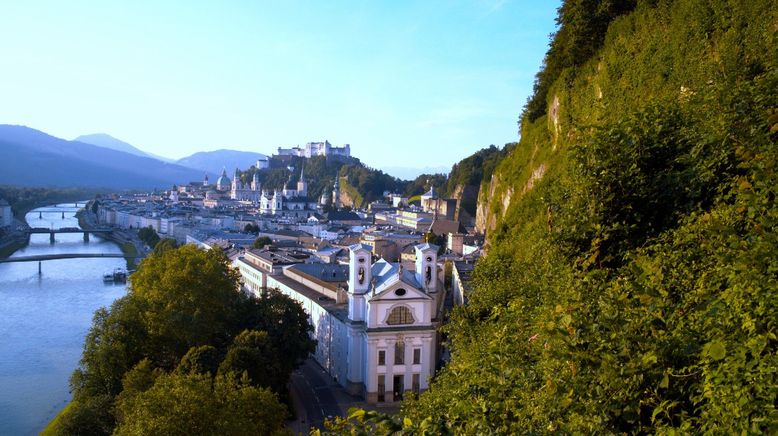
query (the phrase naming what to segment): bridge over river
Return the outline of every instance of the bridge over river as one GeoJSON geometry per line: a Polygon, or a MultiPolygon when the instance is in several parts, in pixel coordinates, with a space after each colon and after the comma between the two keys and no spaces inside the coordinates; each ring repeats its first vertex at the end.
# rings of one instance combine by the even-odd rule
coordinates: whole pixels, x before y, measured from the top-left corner
{"type": "Polygon", "coordinates": [[[0,263],[30,262],[35,261],[56,260],[63,259],[86,258],[130,258],[139,259],[144,257],[142,256],[130,256],[120,253],[64,253],[62,254],[32,255],[33,256],[20,256],[0,259],[0,263]]]}
{"type": "Polygon", "coordinates": [[[53,229],[55,228],[33,227],[25,231],[29,234],[50,234],[50,241],[53,245],[55,241],[55,235],[65,233],[83,233],[84,237],[84,241],[89,241],[89,233],[100,234],[109,234],[113,232],[113,229],[109,228],[97,228],[83,229],[76,227],[64,227],[53,229]]]}
{"type": "Polygon", "coordinates": [[[49,260],[71,259],[82,258],[123,258],[142,259],[144,256],[130,256],[120,253],[58,253],[56,254],[35,255],[27,256],[21,256],[5,258],[0,258],[0,264],[5,263],[32,262],[38,261],[38,275],[42,274],[42,262],[49,260]]]}

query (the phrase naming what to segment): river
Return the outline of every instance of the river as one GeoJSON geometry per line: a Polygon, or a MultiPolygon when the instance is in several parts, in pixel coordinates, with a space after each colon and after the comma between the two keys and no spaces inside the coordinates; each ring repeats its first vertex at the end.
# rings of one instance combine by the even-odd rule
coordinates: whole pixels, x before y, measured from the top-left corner
{"type": "MultiPolygon", "coordinates": [[[[125,285],[103,284],[102,275],[127,265],[121,258],[86,258],[44,261],[39,275],[37,262],[0,263],[0,435],[36,435],[66,405],[70,398],[68,379],[78,364],[85,337],[95,310],[108,305],[126,293],[125,285]]],[[[57,234],[53,246],[47,233],[32,235],[28,246],[15,252],[11,257],[67,253],[122,253],[117,245],[91,234],[89,242],[84,242],[82,234],[57,234]]],[[[79,227],[75,216],[77,209],[73,203],[38,208],[26,215],[29,226],[46,228],[79,227]]]]}

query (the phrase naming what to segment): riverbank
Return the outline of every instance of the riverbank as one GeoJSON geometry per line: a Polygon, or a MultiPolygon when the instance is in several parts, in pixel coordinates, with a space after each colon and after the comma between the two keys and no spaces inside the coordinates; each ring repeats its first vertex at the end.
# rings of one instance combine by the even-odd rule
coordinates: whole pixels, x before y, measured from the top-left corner
{"type": "MultiPolygon", "coordinates": [[[[117,244],[124,253],[128,271],[136,269],[139,255],[144,257],[149,254],[143,248],[143,244],[137,236],[137,234],[131,230],[117,230],[102,237],[117,244]]],[[[94,213],[89,211],[89,202],[86,207],[80,210],[76,213],[76,217],[81,228],[86,230],[97,227],[97,218],[94,213]]]]}
{"type": "Polygon", "coordinates": [[[10,229],[0,230],[0,258],[6,258],[12,255],[16,251],[26,246],[29,242],[29,234],[24,231],[30,227],[26,223],[15,218],[10,229]]]}
{"type": "Polygon", "coordinates": [[[57,434],[56,429],[61,417],[65,415],[71,408],[73,404],[73,400],[71,400],[47,425],[40,433],[39,436],[54,436],[57,434]]]}

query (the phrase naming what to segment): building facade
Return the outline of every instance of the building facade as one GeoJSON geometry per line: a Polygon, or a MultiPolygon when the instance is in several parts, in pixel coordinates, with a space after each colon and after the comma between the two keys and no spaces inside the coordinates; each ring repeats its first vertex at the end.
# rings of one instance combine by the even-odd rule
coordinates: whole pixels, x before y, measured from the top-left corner
{"type": "Polygon", "coordinates": [[[8,202],[4,199],[0,199],[0,228],[4,227],[8,227],[12,225],[13,219],[12,209],[8,202]]]}
{"type": "Polygon", "coordinates": [[[282,190],[262,191],[259,197],[259,210],[262,215],[284,215],[305,218],[309,217],[316,213],[320,210],[320,206],[316,199],[308,197],[308,186],[304,176],[304,167],[296,184],[293,184],[291,178],[282,190]]]}
{"type": "Polygon", "coordinates": [[[323,142],[308,142],[302,147],[283,148],[279,147],[277,151],[277,155],[284,156],[295,156],[309,158],[316,156],[339,156],[350,157],[350,145],[345,143],[343,147],[337,147],[333,146],[326,140],[323,142]]]}
{"type": "Polygon", "coordinates": [[[232,182],[231,189],[230,198],[234,200],[248,202],[255,204],[259,204],[260,202],[261,191],[260,187],[259,176],[257,172],[254,173],[252,182],[249,186],[241,182],[238,169],[236,168],[232,182]]]}
{"type": "Polygon", "coordinates": [[[314,357],[333,378],[353,394],[363,396],[369,403],[384,403],[398,401],[410,393],[415,394],[427,389],[436,361],[437,315],[442,293],[437,264],[437,247],[429,244],[416,245],[416,263],[414,272],[382,259],[373,263],[371,249],[362,243],[349,247],[349,265],[313,264],[293,264],[289,257],[276,253],[251,251],[237,261],[245,287],[252,292],[259,293],[268,288],[275,288],[300,303],[310,317],[317,345],[314,357]]]}

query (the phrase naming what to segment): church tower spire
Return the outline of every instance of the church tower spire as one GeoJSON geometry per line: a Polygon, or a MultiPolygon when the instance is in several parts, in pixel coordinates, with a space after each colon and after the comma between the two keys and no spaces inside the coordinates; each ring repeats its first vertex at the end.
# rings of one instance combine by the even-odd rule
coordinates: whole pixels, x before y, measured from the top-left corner
{"type": "Polygon", "coordinates": [[[336,175],[336,177],[333,189],[333,206],[335,210],[339,210],[340,208],[340,192],[339,179],[339,175],[336,175]]]}
{"type": "Polygon", "coordinates": [[[260,185],[258,171],[255,171],[252,182],[251,186],[251,190],[254,191],[259,191],[260,189],[260,185]]]}
{"type": "Polygon", "coordinates": [[[304,163],[303,163],[301,168],[301,172],[299,180],[297,184],[297,195],[301,197],[306,197],[307,195],[307,184],[304,178],[304,163]]]}

